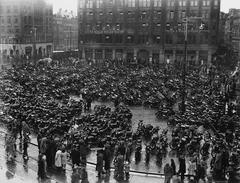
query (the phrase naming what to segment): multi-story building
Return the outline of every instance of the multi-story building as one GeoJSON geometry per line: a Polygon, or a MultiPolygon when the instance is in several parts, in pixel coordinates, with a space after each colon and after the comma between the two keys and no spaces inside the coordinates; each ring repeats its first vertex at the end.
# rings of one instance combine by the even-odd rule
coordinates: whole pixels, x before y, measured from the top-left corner
{"type": "Polygon", "coordinates": [[[53,9],[52,5],[45,0],[1,0],[0,3],[0,51],[1,55],[14,57],[27,56],[31,57],[32,56],[41,57],[50,55],[52,51],[52,44],[53,40],[52,33],[52,27],[53,9]]]}
{"type": "Polygon", "coordinates": [[[75,16],[74,17],[73,12],[64,11],[64,13],[60,8],[59,12],[54,15],[53,20],[53,28],[54,32],[53,39],[53,47],[54,51],[69,51],[78,49],[78,21],[77,16],[75,16]]]}
{"type": "Polygon", "coordinates": [[[233,47],[233,49],[236,55],[238,55],[240,58],[240,9],[230,9],[229,14],[229,21],[228,34],[227,34],[229,38],[230,43],[233,47]]]}
{"type": "Polygon", "coordinates": [[[184,59],[184,37],[185,39],[184,20],[187,17],[202,17],[197,19],[192,18],[188,25],[188,61],[192,64],[199,64],[202,60],[206,62],[210,62],[217,46],[220,8],[220,0],[78,0],[79,41],[79,55],[82,60],[89,59],[95,60],[108,59],[136,59],[140,61],[159,62],[164,62],[168,60],[172,62],[176,61],[180,61],[184,59]],[[207,30],[200,30],[199,27],[204,24],[207,30]]]}

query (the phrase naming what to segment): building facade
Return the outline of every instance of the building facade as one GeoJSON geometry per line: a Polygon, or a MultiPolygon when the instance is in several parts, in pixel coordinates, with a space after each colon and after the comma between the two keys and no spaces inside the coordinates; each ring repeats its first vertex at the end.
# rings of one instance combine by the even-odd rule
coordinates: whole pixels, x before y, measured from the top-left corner
{"type": "Polygon", "coordinates": [[[228,35],[230,43],[233,47],[234,53],[240,57],[240,9],[230,9],[229,14],[229,19],[228,33],[229,33],[228,35]]]}
{"type": "Polygon", "coordinates": [[[52,5],[48,3],[44,0],[1,0],[0,5],[0,55],[4,57],[10,56],[11,57],[37,57],[41,58],[42,57],[51,55],[52,51],[53,33],[52,29],[53,21],[53,9],[52,5]]]}
{"type": "Polygon", "coordinates": [[[217,46],[220,8],[220,0],[78,0],[79,46],[79,56],[82,60],[93,59],[91,60],[115,59],[137,60],[143,62],[158,62],[163,63],[167,61],[174,62],[181,62],[184,58],[184,51],[185,25],[183,21],[185,17],[201,17],[201,19],[194,19],[189,22],[188,27],[188,60],[190,64],[198,64],[202,61],[206,62],[210,62],[217,46]],[[199,27],[204,23],[208,30],[200,30],[199,27]]]}
{"type": "Polygon", "coordinates": [[[54,15],[53,20],[53,28],[54,32],[53,39],[53,50],[56,51],[66,51],[77,50],[78,48],[78,21],[77,16],[74,16],[72,12],[70,12],[59,10],[59,12],[54,15]]]}

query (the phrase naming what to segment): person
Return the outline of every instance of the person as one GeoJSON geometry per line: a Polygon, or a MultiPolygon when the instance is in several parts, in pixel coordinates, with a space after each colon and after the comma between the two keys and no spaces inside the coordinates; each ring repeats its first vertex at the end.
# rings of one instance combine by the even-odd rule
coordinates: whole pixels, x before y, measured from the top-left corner
{"type": "Polygon", "coordinates": [[[78,169],[74,167],[73,170],[71,177],[71,183],[79,183],[80,177],[81,179],[78,169]]]}
{"type": "Polygon", "coordinates": [[[181,182],[184,182],[184,175],[186,172],[186,164],[184,156],[180,156],[179,161],[179,169],[178,173],[180,174],[181,178],[181,182]]]}
{"type": "Polygon", "coordinates": [[[46,178],[45,169],[44,160],[43,159],[43,155],[41,154],[39,154],[38,159],[38,177],[39,179],[43,179],[46,178]]]}
{"type": "Polygon", "coordinates": [[[104,168],[106,172],[106,173],[110,173],[110,169],[111,159],[111,153],[109,148],[105,147],[104,150],[104,158],[103,156],[104,160],[104,168]]]}
{"type": "Polygon", "coordinates": [[[196,161],[195,163],[194,159],[191,159],[189,162],[188,172],[190,172],[188,174],[192,177],[188,177],[190,178],[193,177],[195,181],[195,179],[197,166],[196,165],[196,161]]]}
{"type": "Polygon", "coordinates": [[[173,175],[171,182],[172,180],[172,183],[181,183],[181,181],[180,177],[176,174],[177,175],[173,175]]]}
{"type": "Polygon", "coordinates": [[[98,150],[97,155],[97,159],[96,170],[98,173],[98,175],[97,175],[100,179],[103,171],[103,154],[101,150],[98,150]]]}
{"type": "Polygon", "coordinates": [[[26,161],[29,157],[28,156],[28,150],[27,152],[28,145],[30,141],[29,135],[27,134],[24,135],[23,144],[23,157],[26,161]]]}
{"type": "Polygon", "coordinates": [[[168,162],[164,167],[164,174],[165,178],[164,183],[170,183],[171,179],[173,175],[173,171],[171,166],[170,166],[168,162]]]}
{"type": "Polygon", "coordinates": [[[81,183],[89,183],[88,178],[88,174],[86,170],[86,167],[84,167],[82,168],[82,172],[81,179],[82,179],[81,183]]]}
{"type": "Polygon", "coordinates": [[[116,162],[114,163],[116,163],[115,176],[118,180],[123,180],[124,178],[124,156],[122,154],[118,154],[116,158],[116,162]]]}
{"type": "Polygon", "coordinates": [[[71,155],[72,163],[72,167],[73,169],[75,165],[78,166],[80,165],[80,152],[78,150],[78,146],[75,144],[74,144],[71,150],[71,154],[69,155],[71,155]]]}
{"type": "Polygon", "coordinates": [[[64,172],[66,170],[67,158],[67,153],[64,147],[61,154],[61,156],[62,168],[64,172]]]}
{"type": "Polygon", "coordinates": [[[197,164],[196,173],[196,181],[199,182],[200,180],[204,180],[205,179],[206,173],[205,169],[201,163],[199,163],[197,164]]]}
{"type": "Polygon", "coordinates": [[[58,149],[55,156],[55,167],[56,167],[58,172],[60,172],[60,171],[62,167],[62,161],[61,160],[62,152],[59,147],[58,149]]]}
{"type": "Polygon", "coordinates": [[[41,154],[46,154],[47,148],[47,138],[46,137],[42,137],[40,140],[40,143],[39,150],[41,154]]]}
{"type": "Polygon", "coordinates": [[[171,166],[173,171],[173,175],[176,175],[176,167],[175,163],[173,159],[171,159],[171,166]]]}
{"type": "Polygon", "coordinates": [[[124,171],[126,180],[129,180],[130,176],[130,163],[127,161],[125,161],[124,166],[124,171]]]}

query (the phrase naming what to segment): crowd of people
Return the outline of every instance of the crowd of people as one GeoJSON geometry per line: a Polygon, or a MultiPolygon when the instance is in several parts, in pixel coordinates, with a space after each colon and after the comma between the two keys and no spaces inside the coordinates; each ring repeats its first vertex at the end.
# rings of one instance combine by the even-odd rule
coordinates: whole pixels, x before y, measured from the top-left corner
{"type": "Polygon", "coordinates": [[[164,166],[165,183],[173,179],[180,182],[184,180],[187,173],[191,182],[206,181],[207,169],[212,169],[213,180],[224,180],[228,172],[230,182],[235,179],[234,171],[238,165],[239,147],[238,143],[240,134],[237,130],[239,118],[234,108],[233,103],[236,91],[235,78],[231,78],[228,73],[220,72],[212,67],[207,70],[200,67],[193,70],[189,69],[186,78],[186,111],[182,111],[181,101],[183,93],[181,80],[183,76],[179,69],[171,66],[161,68],[149,67],[131,67],[121,64],[116,65],[109,62],[103,65],[81,67],[75,63],[70,63],[67,67],[54,61],[54,64],[26,65],[15,67],[8,71],[4,77],[1,88],[1,98],[7,106],[5,110],[5,114],[12,117],[7,121],[7,125],[12,134],[6,137],[6,150],[12,160],[15,155],[15,142],[19,135],[23,140],[24,158],[28,158],[27,148],[30,141],[29,133],[37,134],[39,153],[39,169],[38,174],[41,179],[46,178],[48,168],[54,169],[58,172],[64,172],[70,154],[73,172],[73,179],[87,181],[86,167],[87,157],[92,148],[98,148],[97,155],[96,170],[100,179],[104,175],[110,175],[110,165],[114,165],[114,177],[118,180],[129,179],[129,175],[131,163],[131,156],[135,155],[135,163],[142,161],[141,157],[145,146],[145,160],[147,164],[152,156],[157,156],[157,163],[161,163],[162,157],[174,151],[179,159],[179,166],[172,160],[164,166]],[[156,117],[168,121],[169,129],[160,130],[160,128],[147,125],[140,121],[137,129],[132,128],[132,114],[127,105],[132,106],[141,105],[157,109],[156,117]],[[106,106],[96,106],[91,113],[84,113],[91,110],[91,103],[96,100],[114,102],[114,110],[106,106]],[[191,158],[187,168],[185,158],[191,158]],[[178,172],[175,168],[180,167],[178,172]],[[73,96],[79,99],[74,100],[73,96]]]}

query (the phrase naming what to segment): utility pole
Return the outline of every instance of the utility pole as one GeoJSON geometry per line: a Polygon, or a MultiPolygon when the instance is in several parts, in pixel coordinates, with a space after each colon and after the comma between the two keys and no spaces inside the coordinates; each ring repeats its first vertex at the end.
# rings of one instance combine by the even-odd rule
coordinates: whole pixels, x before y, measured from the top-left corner
{"type": "Polygon", "coordinates": [[[201,17],[186,17],[185,19],[184,17],[183,23],[185,24],[185,28],[184,33],[185,31],[184,48],[184,60],[182,66],[183,67],[182,70],[182,99],[181,110],[182,114],[184,114],[186,110],[186,103],[185,105],[186,97],[186,64],[188,65],[187,55],[188,39],[188,25],[189,21],[194,20],[200,20],[203,18],[201,17]]]}

